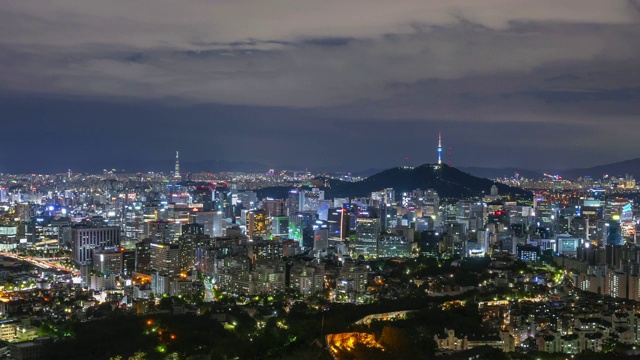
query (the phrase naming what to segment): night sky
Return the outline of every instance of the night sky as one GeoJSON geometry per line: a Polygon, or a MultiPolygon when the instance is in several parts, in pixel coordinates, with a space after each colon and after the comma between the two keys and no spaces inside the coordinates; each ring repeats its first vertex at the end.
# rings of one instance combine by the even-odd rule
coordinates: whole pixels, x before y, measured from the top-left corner
{"type": "Polygon", "coordinates": [[[258,162],[270,167],[346,170],[381,169],[408,163],[414,165],[436,161],[438,129],[442,130],[446,161],[451,146],[453,166],[518,167],[541,170],[583,167],[640,157],[640,0],[393,0],[209,0],[121,0],[99,1],[73,0],[47,1],[0,1],[0,172],[48,172],[122,167],[133,170],[157,166],[159,171],[171,171],[176,149],[184,161],[224,160],[234,162],[258,162]]]}

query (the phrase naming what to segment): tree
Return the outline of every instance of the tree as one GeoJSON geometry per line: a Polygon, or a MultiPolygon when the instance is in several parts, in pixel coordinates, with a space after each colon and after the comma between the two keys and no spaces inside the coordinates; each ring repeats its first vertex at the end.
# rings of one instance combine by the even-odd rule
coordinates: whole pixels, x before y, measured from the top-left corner
{"type": "Polygon", "coordinates": [[[382,331],[381,335],[378,342],[383,346],[388,353],[394,357],[398,358],[402,358],[409,357],[412,347],[408,335],[404,330],[394,327],[389,326],[385,326],[382,331]]]}
{"type": "Polygon", "coordinates": [[[171,310],[172,308],[173,301],[172,298],[166,297],[164,297],[160,299],[160,301],[158,307],[159,310],[163,310],[168,311],[166,310],[171,310]]]}
{"type": "Polygon", "coordinates": [[[136,352],[134,355],[129,357],[128,360],[145,360],[147,357],[146,353],[142,352],[136,352]]]}

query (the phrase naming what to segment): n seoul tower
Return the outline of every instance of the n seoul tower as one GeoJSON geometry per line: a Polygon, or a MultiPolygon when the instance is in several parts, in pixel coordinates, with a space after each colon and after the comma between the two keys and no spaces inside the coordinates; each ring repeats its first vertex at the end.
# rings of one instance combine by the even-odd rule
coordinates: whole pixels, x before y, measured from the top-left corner
{"type": "Polygon", "coordinates": [[[441,136],[441,132],[439,129],[438,140],[438,147],[437,152],[438,150],[438,165],[441,165],[442,163],[442,147],[441,136]]]}

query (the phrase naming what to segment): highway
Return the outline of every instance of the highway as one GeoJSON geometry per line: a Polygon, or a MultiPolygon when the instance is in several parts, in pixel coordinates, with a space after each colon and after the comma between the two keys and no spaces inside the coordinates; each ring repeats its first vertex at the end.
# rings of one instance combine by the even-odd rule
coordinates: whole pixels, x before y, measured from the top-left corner
{"type": "Polygon", "coordinates": [[[53,269],[68,272],[74,276],[78,276],[81,274],[77,270],[65,267],[59,264],[53,263],[41,258],[39,258],[24,256],[12,253],[4,252],[0,252],[0,256],[11,258],[18,260],[25,261],[35,266],[39,267],[43,269],[53,269]]]}

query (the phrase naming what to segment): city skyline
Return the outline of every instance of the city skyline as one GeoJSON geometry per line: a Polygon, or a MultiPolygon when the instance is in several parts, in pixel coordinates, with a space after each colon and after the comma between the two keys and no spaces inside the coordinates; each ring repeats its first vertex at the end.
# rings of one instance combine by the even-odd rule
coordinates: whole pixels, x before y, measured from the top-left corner
{"type": "Polygon", "coordinates": [[[184,162],[220,161],[257,163],[274,168],[327,168],[353,171],[435,163],[438,130],[443,132],[443,162],[448,163],[451,148],[453,166],[522,167],[533,169],[567,169],[593,166],[640,157],[637,147],[640,88],[640,48],[631,45],[640,34],[640,4],[636,1],[569,1],[559,5],[551,1],[538,2],[486,0],[471,3],[463,1],[341,2],[297,2],[295,7],[285,1],[231,3],[165,2],[151,6],[146,1],[91,4],[74,1],[49,5],[29,1],[0,4],[0,77],[0,106],[5,148],[0,154],[0,172],[62,172],[69,168],[87,171],[105,168],[138,169],[146,164],[167,163],[153,170],[171,171],[173,151],[180,150],[184,162]]]}

